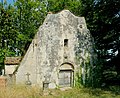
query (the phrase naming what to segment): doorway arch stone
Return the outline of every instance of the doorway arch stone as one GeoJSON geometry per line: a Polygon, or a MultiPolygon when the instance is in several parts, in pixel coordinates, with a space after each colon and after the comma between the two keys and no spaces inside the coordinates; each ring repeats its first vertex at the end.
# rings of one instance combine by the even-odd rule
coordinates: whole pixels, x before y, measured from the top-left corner
{"type": "Polygon", "coordinates": [[[62,87],[73,87],[74,82],[73,84],[74,80],[74,66],[70,63],[65,63],[61,64],[61,65],[59,69],[59,79],[58,77],[59,81],[59,86],[62,87]]]}

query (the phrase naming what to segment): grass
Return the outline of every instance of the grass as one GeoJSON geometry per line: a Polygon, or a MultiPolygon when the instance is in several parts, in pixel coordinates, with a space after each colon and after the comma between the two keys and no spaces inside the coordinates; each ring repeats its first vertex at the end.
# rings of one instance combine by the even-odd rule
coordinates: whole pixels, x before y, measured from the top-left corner
{"type": "Polygon", "coordinates": [[[1,88],[0,91],[0,98],[120,98],[120,93],[118,92],[119,93],[115,93],[118,88],[117,89],[113,87],[111,87],[112,89],[108,91],[106,90],[97,89],[85,88],[76,88],[68,89],[64,91],[62,91],[58,89],[50,90],[46,90],[44,91],[37,87],[30,87],[21,85],[17,86],[19,85],[5,88],[1,88]],[[48,95],[45,95],[46,94],[48,95]]]}

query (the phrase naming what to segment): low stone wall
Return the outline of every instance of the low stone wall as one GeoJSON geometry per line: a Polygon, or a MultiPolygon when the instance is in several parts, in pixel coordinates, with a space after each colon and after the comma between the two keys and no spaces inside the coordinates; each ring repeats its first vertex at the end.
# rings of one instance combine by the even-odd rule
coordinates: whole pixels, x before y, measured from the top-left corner
{"type": "Polygon", "coordinates": [[[7,82],[7,78],[3,76],[0,76],[0,88],[5,87],[6,87],[7,82]]]}

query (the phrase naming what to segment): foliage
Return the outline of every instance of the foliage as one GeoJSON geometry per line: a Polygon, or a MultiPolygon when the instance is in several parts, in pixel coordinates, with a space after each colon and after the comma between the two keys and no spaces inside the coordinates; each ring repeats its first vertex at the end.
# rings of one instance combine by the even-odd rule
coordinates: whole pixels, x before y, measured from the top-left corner
{"type": "Polygon", "coordinates": [[[99,62],[101,63],[99,67],[100,67],[101,70],[102,80],[101,79],[102,83],[104,79],[104,83],[105,81],[107,85],[111,80],[111,83],[110,85],[115,83],[120,80],[120,79],[117,79],[117,76],[119,76],[119,62],[118,62],[120,55],[120,42],[119,40],[120,36],[120,32],[118,28],[119,28],[120,24],[120,2],[117,0],[113,1],[109,0],[99,0],[90,4],[95,4],[91,6],[91,8],[86,15],[83,13],[84,16],[86,16],[87,23],[93,37],[94,37],[96,45],[96,47],[98,55],[99,62]],[[115,74],[117,71],[117,75],[115,78],[113,75],[111,79],[109,78],[111,77],[110,74],[114,75],[112,73],[106,74],[103,73],[105,72],[109,72],[109,70],[114,71],[115,74]],[[117,81],[114,81],[115,80],[117,81]]]}
{"type": "MultiPolygon", "coordinates": [[[[24,55],[35,34],[36,33],[38,28],[43,21],[44,20],[44,16],[46,16],[46,12],[45,5],[43,2],[39,2],[39,0],[34,1],[32,0],[25,0],[27,1],[21,0],[17,0],[14,5],[7,5],[7,3],[0,3],[0,22],[0,54],[3,56],[0,56],[0,61],[3,62],[4,62],[4,60],[5,56],[19,56],[24,55]],[[4,55],[2,55],[3,53],[4,55]]],[[[4,66],[4,63],[0,63],[3,64],[0,66],[4,66]]]]}
{"type": "Polygon", "coordinates": [[[0,15],[1,13],[0,22],[0,69],[4,68],[4,59],[6,55],[10,55],[14,54],[14,47],[13,49],[11,45],[15,43],[14,42],[16,38],[17,34],[15,29],[13,25],[13,23],[14,17],[12,11],[13,13],[14,9],[13,7],[9,5],[9,6],[6,7],[5,5],[5,7],[1,6],[0,7],[0,15]]]}
{"type": "Polygon", "coordinates": [[[17,27],[16,27],[18,30],[17,40],[19,45],[17,45],[17,47],[21,52],[22,55],[24,55],[26,50],[27,50],[28,47],[35,34],[36,33],[38,28],[43,21],[46,14],[45,11],[46,11],[45,6],[44,4],[39,2],[39,0],[34,1],[32,0],[26,0],[28,1],[21,0],[17,0],[15,4],[16,10],[16,19],[15,19],[17,27]]]}
{"type": "Polygon", "coordinates": [[[71,11],[72,13],[77,14],[75,13],[80,13],[81,3],[79,0],[47,0],[48,2],[47,8],[48,12],[51,11],[54,13],[58,12],[62,10],[67,9],[71,11]]]}
{"type": "Polygon", "coordinates": [[[78,88],[82,87],[82,78],[81,73],[76,73],[75,78],[75,87],[78,88]]]}

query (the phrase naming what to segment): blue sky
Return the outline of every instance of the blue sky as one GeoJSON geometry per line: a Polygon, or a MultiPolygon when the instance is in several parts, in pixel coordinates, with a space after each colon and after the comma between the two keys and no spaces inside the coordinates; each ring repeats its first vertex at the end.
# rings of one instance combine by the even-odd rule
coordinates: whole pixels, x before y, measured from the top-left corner
{"type": "MultiPolygon", "coordinates": [[[[9,5],[10,4],[13,4],[15,0],[6,0],[9,5]]],[[[5,1],[5,0],[0,0],[0,2],[5,1]]]]}
{"type": "Polygon", "coordinates": [[[13,4],[13,0],[8,0],[6,1],[10,4],[13,4]]]}

